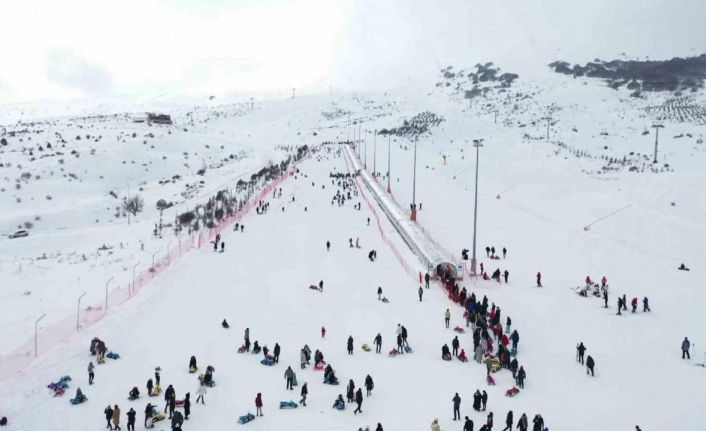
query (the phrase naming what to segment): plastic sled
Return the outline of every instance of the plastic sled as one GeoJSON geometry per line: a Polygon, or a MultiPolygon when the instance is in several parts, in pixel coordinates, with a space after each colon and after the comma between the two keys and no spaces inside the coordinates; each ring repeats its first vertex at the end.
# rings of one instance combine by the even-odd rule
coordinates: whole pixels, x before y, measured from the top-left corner
{"type": "Polygon", "coordinates": [[[120,358],[120,355],[111,351],[112,352],[107,353],[106,357],[111,359],[116,360],[120,358]]]}
{"type": "Polygon", "coordinates": [[[455,332],[460,333],[465,333],[465,329],[459,326],[456,326],[454,329],[455,332]]]}
{"type": "Polygon", "coordinates": [[[73,398],[69,400],[70,404],[75,405],[81,404],[87,400],[87,398],[84,394],[82,397],[79,397],[73,398]]]}
{"type": "Polygon", "coordinates": [[[370,352],[371,350],[370,346],[367,344],[363,344],[361,348],[362,348],[363,351],[370,352]]]}
{"type": "Polygon", "coordinates": [[[65,390],[64,388],[59,386],[60,387],[53,388],[55,398],[57,396],[61,396],[64,394],[65,390]]]}
{"type": "Polygon", "coordinates": [[[383,303],[388,303],[391,302],[387,299],[389,298],[383,297],[382,300],[383,303]]]}
{"type": "Polygon", "coordinates": [[[159,386],[154,386],[151,395],[149,396],[154,397],[159,396],[161,392],[161,387],[159,386]]]}
{"type": "Polygon", "coordinates": [[[512,387],[505,392],[505,396],[509,397],[513,397],[518,394],[519,394],[520,390],[516,387],[512,387]]]}
{"type": "Polygon", "coordinates": [[[336,402],[334,406],[335,409],[340,410],[345,410],[345,403],[343,402],[336,402]]]}
{"type": "Polygon", "coordinates": [[[261,347],[257,347],[259,348],[253,348],[252,352],[250,353],[255,354],[259,354],[261,351],[261,347]]]}
{"type": "Polygon", "coordinates": [[[333,378],[335,379],[326,379],[324,380],[324,384],[333,385],[339,385],[339,382],[337,378],[333,378]]]}
{"type": "Polygon", "coordinates": [[[134,401],[139,399],[139,396],[134,397],[130,395],[128,398],[129,401],[134,401]]]}
{"type": "Polygon", "coordinates": [[[468,358],[465,356],[461,357],[461,356],[456,357],[462,362],[468,362],[468,358]]]}
{"type": "Polygon", "coordinates": [[[196,367],[190,367],[189,369],[189,373],[196,373],[196,372],[198,368],[196,367]]]}
{"type": "Polygon", "coordinates": [[[451,361],[452,357],[450,354],[447,354],[442,356],[442,360],[447,361],[451,361]]]}
{"type": "Polygon", "coordinates": [[[311,285],[310,284],[309,289],[313,290],[317,290],[318,292],[319,288],[319,287],[315,285],[311,285]]]}
{"type": "Polygon", "coordinates": [[[247,423],[255,419],[255,415],[254,415],[250,413],[246,413],[248,414],[239,417],[238,422],[238,423],[243,424],[247,423]]]}
{"type": "Polygon", "coordinates": [[[493,377],[491,375],[487,375],[486,380],[486,381],[489,386],[493,386],[495,385],[495,381],[493,377]]]}
{"type": "Polygon", "coordinates": [[[292,382],[292,386],[298,386],[298,381],[295,377],[292,382]]]}
{"type": "Polygon", "coordinates": [[[395,349],[393,349],[389,351],[388,355],[391,357],[395,357],[400,353],[395,349]]]}
{"type": "Polygon", "coordinates": [[[241,345],[238,349],[237,352],[239,353],[243,353],[247,350],[246,349],[245,345],[241,345]]]}
{"type": "Polygon", "coordinates": [[[413,351],[411,347],[407,345],[407,346],[404,347],[405,354],[406,353],[413,353],[413,351]]]}
{"type": "Polygon", "coordinates": [[[324,370],[326,366],[326,362],[324,361],[323,361],[316,363],[314,366],[314,370],[316,371],[320,371],[324,370]]]}
{"type": "Polygon", "coordinates": [[[299,407],[297,406],[299,405],[295,402],[291,400],[287,401],[280,401],[279,406],[280,409],[291,409],[299,407]]]}
{"type": "Polygon", "coordinates": [[[153,412],[153,414],[152,418],[153,422],[158,422],[166,419],[166,415],[162,412],[156,411],[157,412],[153,412]]]}
{"type": "Polygon", "coordinates": [[[183,407],[185,402],[185,400],[183,399],[179,400],[175,400],[175,407],[183,407]]]}
{"type": "Polygon", "coordinates": [[[105,357],[102,355],[97,355],[96,359],[98,364],[104,364],[105,362],[105,357]]]}
{"type": "Polygon", "coordinates": [[[260,361],[260,362],[262,365],[269,366],[273,366],[274,364],[274,360],[269,358],[265,358],[260,361]]]}

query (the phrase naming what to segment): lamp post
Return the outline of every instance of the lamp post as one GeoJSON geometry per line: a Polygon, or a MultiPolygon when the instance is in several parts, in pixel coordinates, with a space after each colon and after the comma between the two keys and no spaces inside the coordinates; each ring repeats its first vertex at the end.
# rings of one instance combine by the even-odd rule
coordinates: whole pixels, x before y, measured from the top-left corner
{"type": "Polygon", "coordinates": [[[82,297],[86,295],[87,292],[83,292],[78,298],[77,305],[77,313],[76,330],[79,331],[79,326],[80,308],[80,304],[82,297]]]}
{"type": "Polygon", "coordinates": [[[107,314],[108,306],[108,288],[111,281],[112,281],[114,277],[112,277],[106,282],[105,287],[105,311],[107,314]]]}
{"type": "Polygon", "coordinates": [[[35,332],[34,336],[35,346],[35,358],[37,358],[38,354],[37,342],[38,324],[46,315],[46,313],[45,313],[35,321],[35,332]]]}
{"type": "Polygon", "coordinates": [[[476,240],[477,218],[478,185],[478,177],[479,155],[479,150],[482,145],[483,139],[473,139],[473,145],[476,149],[476,163],[475,186],[474,209],[473,232],[472,261],[471,259],[471,271],[472,275],[476,275],[476,240]]]}
{"type": "Polygon", "coordinates": [[[651,126],[655,129],[655,141],[654,156],[653,163],[657,163],[658,161],[657,157],[658,153],[658,134],[659,128],[665,127],[661,124],[655,124],[651,126]]]}
{"type": "Polygon", "coordinates": [[[411,220],[416,222],[416,170],[417,148],[417,142],[418,138],[415,135],[414,148],[414,153],[413,176],[413,194],[412,201],[411,216],[411,220]]]}
{"type": "Polygon", "coordinates": [[[132,277],[132,283],[130,291],[130,293],[132,293],[134,292],[135,276],[135,271],[137,267],[141,262],[142,261],[138,261],[134,266],[133,268],[132,277]]]}
{"type": "Polygon", "coordinates": [[[375,129],[374,134],[374,141],[373,160],[373,175],[375,178],[376,168],[376,143],[377,129],[375,129]]]}
{"type": "Polygon", "coordinates": [[[389,193],[391,192],[390,183],[390,156],[391,152],[390,151],[390,146],[391,136],[388,132],[388,159],[387,178],[387,192],[389,193]]]}

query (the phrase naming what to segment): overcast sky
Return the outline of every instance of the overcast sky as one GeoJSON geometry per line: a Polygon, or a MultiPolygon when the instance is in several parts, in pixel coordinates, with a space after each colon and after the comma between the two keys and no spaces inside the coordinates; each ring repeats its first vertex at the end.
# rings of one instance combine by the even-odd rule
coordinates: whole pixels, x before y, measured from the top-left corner
{"type": "Polygon", "coordinates": [[[354,90],[381,89],[412,83],[432,88],[438,68],[449,65],[468,67],[478,62],[493,61],[503,69],[527,76],[546,72],[546,63],[559,58],[577,62],[620,57],[622,52],[631,57],[667,58],[706,53],[706,1],[700,0],[234,0],[25,0],[0,2],[0,36],[3,59],[0,63],[0,102],[117,95],[204,94],[236,91],[285,89],[292,87],[327,90],[329,86],[354,90]]]}

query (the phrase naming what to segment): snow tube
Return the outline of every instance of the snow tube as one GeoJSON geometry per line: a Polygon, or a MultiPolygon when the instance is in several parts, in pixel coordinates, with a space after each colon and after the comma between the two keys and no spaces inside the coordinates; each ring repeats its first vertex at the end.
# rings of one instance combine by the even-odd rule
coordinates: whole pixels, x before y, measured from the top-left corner
{"type": "Polygon", "coordinates": [[[269,358],[265,358],[260,361],[260,362],[262,365],[269,366],[273,366],[274,364],[274,360],[269,358]]]}
{"type": "Polygon", "coordinates": [[[243,424],[247,423],[255,419],[255,416],[250,413],[246,413],[248,414],[239,417],[238,422],[238,423],[243,424]]]}
{"type": "Polygon", "coordinates": [[[389,302],[388,298],[384,297],[382,299],[383,304],[384,303],[389,303],[389,302]]]}
{"type": "Polygon", "coordinates": [[[111,351],[112,352],[107,353],[106,357],[111,359],[116,360],[120,358],[120,355],[111,351]]]}
{"type": "Polygon", "coordinates": [[[340,401],[338,401],[334,404],[334,408],[338,410],[345,410],[345,403],[340,401]]]}
{"type": "Polygon", "coordinates": [[[73,398],[69,400],[70,404],[75,405],[81,404],[87,400],[87,397],[84,395],[80,397],[73,398]]]}
{"type": "Polygon", "coordinates": [[[363,344],[362,346],[362,350],[368,352],[372,351],[371,350],[371,349],[368,344],[363,344]]]}
{"type": "Polygon", "coordinates": [[[189,369],[189,373],[193,373],[192,374],[196,372],[197,371],[197,367],[190,367],[189,369]]]}
{"type": "Polygon", "coordinates": [[[291,400],[287,401],[280,401],[279,408],[282,409],[291,409],[299,407],[297,406],[299,405],[295,402],[291,400]]]}
{"type": "Polygon", "coordinates": [[[324,370],[326,366],[326,362],[324,361],[322,361],[315,364],[314,369],[316,371],[320,371],[324,370]]]}
{"type": "Polygon", "coordinates": [[[490,375],[487,375],[486,381],[489,386],[494,386],[495,384],[494,378],[490,375]]]}
{"type": "Polygon", "coordinates": [[[407,353],[413,353],[413,352],[412,348],[408,345],[404,347],[404,351],[407,353]]]}
{"type": "Polygon", "coordinates": [[[442,359],[445,361],[451,361],[452,358],[450,354],[446,354],[442,356],[442,359]]]}

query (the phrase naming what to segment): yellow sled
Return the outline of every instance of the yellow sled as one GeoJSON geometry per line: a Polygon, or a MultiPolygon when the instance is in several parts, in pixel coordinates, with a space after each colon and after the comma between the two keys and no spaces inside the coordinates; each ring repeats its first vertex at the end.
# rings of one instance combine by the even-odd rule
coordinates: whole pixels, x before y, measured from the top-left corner
{"type": "Polygon", "coordinates": [[[153,387],[151,395],[153,397],[159,396],[161,392],[161,387],[158,385],[153,387]]]}
{"type": "Polygon", "coordinates": [[[189,373],[193,373],[192,374],[196,372],[197,371],[197,367],[190,367],[189,369],[189,373]]]}
{"type": "Polygon", "coordinates": [[[371,350],[370,346],[367,344],[363,344],[362,346],[362,350],[367,351],[365,352],[370,352],[371,350]]]}

